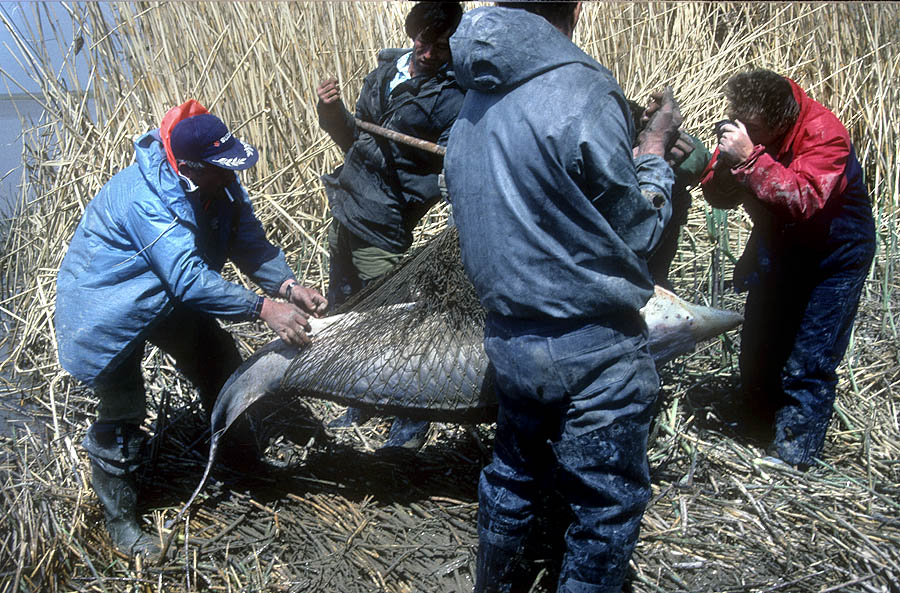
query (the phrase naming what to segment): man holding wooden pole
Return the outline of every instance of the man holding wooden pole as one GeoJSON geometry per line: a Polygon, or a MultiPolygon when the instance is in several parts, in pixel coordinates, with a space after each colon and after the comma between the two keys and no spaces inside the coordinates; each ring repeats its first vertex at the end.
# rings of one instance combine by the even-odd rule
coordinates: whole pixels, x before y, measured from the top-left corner
{"type": "MultiPolygon", "coordinates": [[[[322,176],[333,218],[329,232],[330,266],[328,296],[331,307],[338,307],[372,281],[391,270],[411,245],[413,228],[440,198],[438,175],[443,165],[440,154],[388,138],[381,131],[373,132],[372,125],[434,143],[445,145],[450,129],[462,104],[463,95],[450,68],[449,39],[461,18],[462,10],[458,2],[422,2],[415,5],[406,17],[405,31],[413,41],[413,49],[385,49],[379,52],[377,68],[366,76],[356,107],[356,118],[349,112],[343,103],[337,81],[332,78],[324,80],[317,89],[320,125],[345,152],[345,162],[330,174],[322,176]]],[[[385,447],[402,446],[417,448],[423,444],[428,423],[400,421],[394,423],[385,447]]],[[[366,419],[360,411],[352,408],[338,423],[345,425],[366,419]]]]}

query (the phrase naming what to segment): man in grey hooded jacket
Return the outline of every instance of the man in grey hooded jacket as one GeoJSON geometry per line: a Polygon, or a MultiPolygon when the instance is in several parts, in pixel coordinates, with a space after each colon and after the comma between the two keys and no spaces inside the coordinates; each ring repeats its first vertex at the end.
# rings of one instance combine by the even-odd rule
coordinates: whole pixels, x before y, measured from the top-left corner
{"type": "Polygon", "coordinates": [[[482,472],[479,487],[479,547],[475,591],[527,591],[529,538],[547,496],[559,496],[573,516],[566,534],[558,591],[620,592],[650,488],[645,446],[659,379],[646,345],[647,329],[638,312],[654,291],[646,262],[668,222],[673,174],[662,155],[677,138],[681,117],[669,91],[632,149],[633,123],[628,104],[612,74],[572,43],[571,36],[581,8],[576,3],[538,2],[476,9],[466,14],[451,41],[455,72],[467,95],[451,134],[444,169],[460,237],[463,263],[487,312],[484,346],[495,370],[499,410],[493,460],[482,472]]]}

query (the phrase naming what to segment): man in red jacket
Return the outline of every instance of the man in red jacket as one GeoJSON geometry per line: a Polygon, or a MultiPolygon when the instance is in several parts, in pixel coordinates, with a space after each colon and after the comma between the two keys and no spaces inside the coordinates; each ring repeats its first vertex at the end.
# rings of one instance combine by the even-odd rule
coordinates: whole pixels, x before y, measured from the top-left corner
{"type": "Polygon", "coordinates": [[[847,347],[863,284],[874,254],[875,234],[871,207],[861,168],[846,129],[831,111],[808,97],[796,83],[769,70],[754,70],[733,76],[725,86],[730,122],[722,126],[717,148],[701,182],[704,196],[713,207],[732,208],[742,204],[753,222],[753,232],[733,275],[736,290],[748,290],[742,336],[740,363],[743,391],[749,407],[775,431],[767,454],[800,468],[807,468],[821,453],[835,397],[837,367],[847,347]]]}

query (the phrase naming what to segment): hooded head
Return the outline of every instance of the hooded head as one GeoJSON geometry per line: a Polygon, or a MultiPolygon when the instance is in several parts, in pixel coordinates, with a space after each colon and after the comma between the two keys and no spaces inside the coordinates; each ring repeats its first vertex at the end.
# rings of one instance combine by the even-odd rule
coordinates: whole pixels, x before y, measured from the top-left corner
{"type": "MultiPolygon", "coordinates": [[[[453,54],[453,70],[461,87],[487,93],[503,92],[525,81],[550,70],[569,64],[578,63],[593,69],[602,67],[574,44],[565,31],[542,15],[532,10],[521,9],[518,4],[559,4],[554,2],[529,3],[516,3],[509,7],[507,3],[473,9],[465,14],[450,41],[453,54]]],[[[559,21],[573,27],[578,15],[573,3],[565,3],[570,11],[560,14],[559,21]]]]}

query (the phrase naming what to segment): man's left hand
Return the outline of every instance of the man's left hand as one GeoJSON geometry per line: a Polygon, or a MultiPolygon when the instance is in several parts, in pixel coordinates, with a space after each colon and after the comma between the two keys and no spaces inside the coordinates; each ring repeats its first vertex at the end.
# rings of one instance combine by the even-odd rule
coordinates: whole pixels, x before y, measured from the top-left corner
{"type": "Polygon", "coordinates": [[[320,293],[314,289],[301,286],[294,278],[289,278],[284,281],[279,290],[279,295],[283,297],[288,302],[300,308],[314,317],[319,317],[326,311],[328,304],[327,300],[320,293]]]}
{"type": "Polygon", "coordinates": [[[314,317],[320,317],[327,309],[328,303],[324,296],[320,294],[316,289],[295,285],[289,294],[290,302],[301,308],[314,317]]]}

